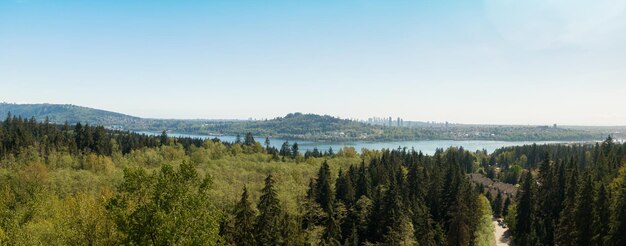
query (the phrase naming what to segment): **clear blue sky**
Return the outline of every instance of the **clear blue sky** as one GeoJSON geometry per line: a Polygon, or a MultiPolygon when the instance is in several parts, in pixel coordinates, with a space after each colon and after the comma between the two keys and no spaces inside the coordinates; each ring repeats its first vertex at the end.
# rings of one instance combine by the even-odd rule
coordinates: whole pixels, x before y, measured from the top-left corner
{"type": "Polygon", "coordinates": [[[408,1],[272,1],[268,0],[154,1],[111,0],[101,1],[0,0],[0,101],[23,103],[68,103],[110,110],[145,117],[174,118],[269,118],[297,111],[348,117],[393,116],[413,120],[472,123],[626,125],[626,23],[625,0],[571,1],[560,0],[408,1]]]}

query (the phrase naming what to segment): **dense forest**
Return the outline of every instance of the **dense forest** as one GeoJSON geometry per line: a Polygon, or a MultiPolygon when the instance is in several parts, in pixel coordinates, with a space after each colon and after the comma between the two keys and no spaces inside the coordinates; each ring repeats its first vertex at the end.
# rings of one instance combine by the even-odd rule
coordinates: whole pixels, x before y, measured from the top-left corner
{"type": "Polygon", "coordinates": [[[173,138],[164,133],[159,136],[150,136],[79,124],[58,125],[9,115],[0,125],[0,243],[6,245],[116,245],[474,245],[490,245],[494,240],[492,216],[504,216],[513,231],[514,240],[520,245],[623,245],[626,186],[625,146],[616,144],[610,139],[598,145],[534,145],[499,149],[492,154],[482,151],[470,152],[460,148],[441,149],[431,156],[407,149],[355,151],[352,147],[334,151],[300,153],[296,144],[285,143],[281,149],[270,148],[266,142],[257,142],[251,133],[233,143],[185,138],[173,138]],[[472,173],[498,180],[519,182],[519,190],[516,195],[486,192],[487,188],[467,178],[472,173]]]}
{"type": "Polygon", "coordinates": [[[626,145],[616,143],[609,136],[605,141],[591,145],[532,145],[503,148],[495,152],[492,156],[491,162],[498,165],[491,165],[487,162],[484,166],[490,168],[487,175],[508,182],[519,182],[519,189],[512,205],[503,213],[508,213],[507,219],[511,227],[514,238],[518,245],[626,245],[626,145]]]}
{"type": "Polygon", "coordinates": [[[545,126],[480,125],[458,124],[425,124],[417,122],[409,126],[400,127],[369,124],[365,122],[345,119],[324,115],[293,113],[271,119],[259,120],[210,120],[150,119],[131,116],[113,112],[72,105],[44,104],[18,104],[0,103],[0,116],[9,113],[27,118],[35,117],[39,122],[48,119],[55,124],[63,124],[64,122],[100,125],[110,128],[138,131],[159,132],[166,130],[177,133],[207,135],[234,135],[250,132],[257,136],[269,136],[277,138],[297,140],[328,141],[359,141],[424,140],[491,140],[514,141],[536,141],[557,140],[562,141],[585,140],[600,140],[608,134],[615,133],[623,135],[624,128],[580,128],[545,126]]]}

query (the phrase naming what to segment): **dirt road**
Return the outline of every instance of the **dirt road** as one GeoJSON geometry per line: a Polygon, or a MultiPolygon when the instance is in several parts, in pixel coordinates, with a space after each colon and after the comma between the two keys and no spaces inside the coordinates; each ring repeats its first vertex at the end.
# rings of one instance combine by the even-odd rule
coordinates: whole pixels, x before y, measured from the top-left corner
{"type": "Polygon", "coordinates": [[[493,223],[495,229],[494,231],[496,243],[496,246],[504,246],[513,245],[513,244],[510,240],[510,233],[508,230],[508,228],[504,228],[499,225],[496,219],[493,219],[492,223],[493,223]]]}

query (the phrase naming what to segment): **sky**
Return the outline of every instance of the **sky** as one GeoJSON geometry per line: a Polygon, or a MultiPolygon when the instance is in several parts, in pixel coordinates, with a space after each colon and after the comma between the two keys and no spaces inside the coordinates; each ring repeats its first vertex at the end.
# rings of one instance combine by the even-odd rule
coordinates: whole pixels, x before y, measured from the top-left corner
{"type": "Polygon", "coordinates": [[[294,112],[325,114],[346,118],[395,117],[420,121],[446,121],[458,123],[595,125],[626,125],[626,0],[535,0],[391,1],[387,0],[331,1],[222,0],[200,1],[187,0],[165,1],[110,0],[106,1],[34,0],[0,0],[0,102],[73,104],[153,118],[272,118],[294,112]]]}

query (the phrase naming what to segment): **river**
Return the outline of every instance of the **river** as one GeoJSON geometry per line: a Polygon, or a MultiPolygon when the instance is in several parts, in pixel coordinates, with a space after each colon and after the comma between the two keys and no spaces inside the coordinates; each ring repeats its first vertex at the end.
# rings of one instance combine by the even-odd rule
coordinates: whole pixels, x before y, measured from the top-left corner
{"type": "MultiPolygon", "coordinates": [[[[510,146],[526,145],[535,143],[539,144],[562,143],[572,143],[565,141],[501,141],[479,140],[465,140],[461,141],[449,140],[425,140],[403,141],[360,141],[338,142],[317,141],[295,140],[289,140],[290,145],[297,142],[301,153],[316,148],[321,151],[326,151],[331,147],[335,153],[344,147],[354,147],[359,153],[363,148],[370,149],[394,149],[401,148],[414,149],[430,155],[434,154],[437,148],[460,147],[472,151],[486,149],[489,153],[499,148],[510,146]]],[[[236,140],[236,136],[214,136],[187,134],[168,133],[169,136],[176,137],[187,137],[207,139],[217,138],[222,141],[233,142],[236,140]]],[[[270,138],[270,145],[279,149],[286,140],[278,138],[270,138]]],[[[266,138],[254,138],[263,145],[266,138]]],[[[146,132],[137,132],[142,134],[154,135],[158,133],[146,132]]],[[[244,136],[241,136],[243,142],[244,136]]]]}

